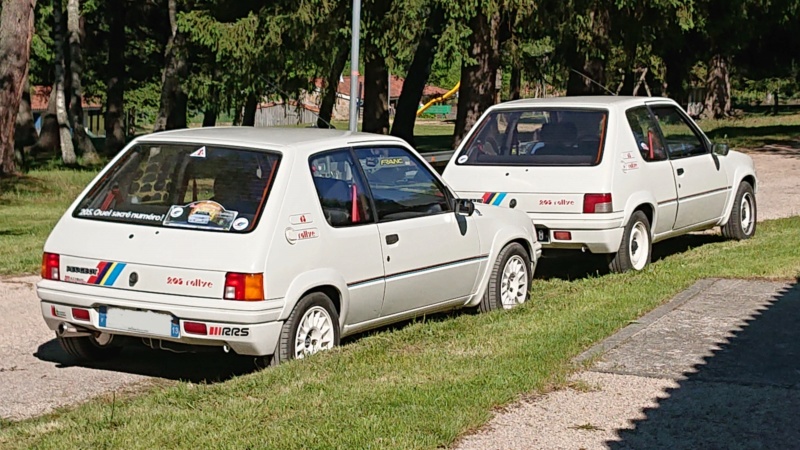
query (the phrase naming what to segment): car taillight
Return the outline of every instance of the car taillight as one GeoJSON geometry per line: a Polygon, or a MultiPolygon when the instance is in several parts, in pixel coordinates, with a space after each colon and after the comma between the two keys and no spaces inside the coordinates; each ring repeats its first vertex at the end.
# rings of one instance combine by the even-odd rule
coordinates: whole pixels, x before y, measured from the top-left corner
{"type": "Polygon", "coordinates": [[[43,255],[41,269],[41,278],[49,280],[60,280],[59,272],[60,258],[58,254],[49,253],[45,252],[43,255]]]}
{"type": "Polygon", "coordinates": [[[223,298],[229,300],[254,301],[264,300],[263,274],[226,273],[225,284],[223,298]]]}
{"type": "Polygon", "coordinates": [[[613,211],[612,206],[612,197],[610,193],[605,193],[601,194],[584,194],[583,213],[609,213],[613,211]]]}
{"type": "Polygon", "coordinates": [[[187,334],[206,335],[208,334],[207,327],[205,323],[194,322],[190,322],[186,321],[188,322],[184,322],[184,330],[187,334]]]}
{"type": "Polygon", "coordinates": [[[88,310],[87,309],[77,308],[72,308],[71,312],[72,312],[73,319],[77,320],[86,321],[90,321],[90,314],[88,310]]]}

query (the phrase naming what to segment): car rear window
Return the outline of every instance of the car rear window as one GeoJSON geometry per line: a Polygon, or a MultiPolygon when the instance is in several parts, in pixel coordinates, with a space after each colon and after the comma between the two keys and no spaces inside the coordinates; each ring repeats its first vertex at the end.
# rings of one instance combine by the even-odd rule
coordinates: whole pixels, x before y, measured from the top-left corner
{"type": "Polygon", "coordinates": [[[533,166],[592,166],[600,163],[602,159],[608,112],[603,110],[556,108],[529,108],[516,110],[497,110],[484,117],[456,159],[458,165],[510,165],[533,166]]]}
{"type": "Polygon", "coordinates": [[[72,214],[78,218],[154,226],[237,232],[248,232],[255,226],[262,210],[280,161],[279,153],[192,144],[139,144],[129,149],[90,190],[72,214]]]}

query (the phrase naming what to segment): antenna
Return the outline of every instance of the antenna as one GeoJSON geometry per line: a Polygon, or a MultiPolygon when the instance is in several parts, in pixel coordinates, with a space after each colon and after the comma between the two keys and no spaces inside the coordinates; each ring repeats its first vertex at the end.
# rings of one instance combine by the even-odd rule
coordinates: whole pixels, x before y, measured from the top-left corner
{"type": "MultiPolygon", "coordinates": [[[[259,78],[264,82],[272,89],[277,92],[283,94],[287,99],[292,97],[287,92],[281,89],[275,84],[269,81],[262,76],[258,75],[259,78]]],[[[309,110],[312,114],[325,123],[331,129],[336,129],[331,123],[324,119],[318,114],[313,111],[309,110]]],[[[298,101],[298,104],[302,104],[302,103],[298,101]]]]}
{"type": "Polygon", "coordinates": [[[611,95],[616,96],[617,94],[613,92],[601,84],[597,82],[590,77],[577,70],[570,68],[571,71],[583,77],[592,83],[600,87],[611,95]]]}

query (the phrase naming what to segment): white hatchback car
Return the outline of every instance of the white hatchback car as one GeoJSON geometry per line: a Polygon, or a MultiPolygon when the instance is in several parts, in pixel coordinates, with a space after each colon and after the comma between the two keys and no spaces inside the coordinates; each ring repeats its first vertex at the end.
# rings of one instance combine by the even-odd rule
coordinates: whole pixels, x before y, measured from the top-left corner
{"type": "Polygon", "coordinates": [[[489,310],[511,307],[527,300],[532,273],[541,250],[532,225],[525,213],[458,200],[438,176],[403,140],[385,136],[329,130],[236,128],[181,130],[150,135],[135,140],[98,175],[58,222],[45,245],[38,294],[44,319],[69,355],[88,360],[114,356],[128,337],[140,338],[152,348],[193,349],[185,346],[216,346],[245,355],[274,355],[272,362],[298,358],[335,346],[342,336],[435,311],[467,307],[489,310]]]}
{"type": "Polygon", "coordinates": [[[539,240],[545,249],[574,249],[609,255],[610,267],[613,271],[641,270],[651,261],[651,243],[689,232],[721,226],[723,235],[736,239],[747,239],[756,232],[756,174],[752,159],[747,155],[729,150],[725,144],[714,144],[673,100],[662,98],[596,96],[519,100],[496,105],[487,110],[466,137],[445,169],[444,178],[460,197],[525,211],[536,225],[539,240]]]}

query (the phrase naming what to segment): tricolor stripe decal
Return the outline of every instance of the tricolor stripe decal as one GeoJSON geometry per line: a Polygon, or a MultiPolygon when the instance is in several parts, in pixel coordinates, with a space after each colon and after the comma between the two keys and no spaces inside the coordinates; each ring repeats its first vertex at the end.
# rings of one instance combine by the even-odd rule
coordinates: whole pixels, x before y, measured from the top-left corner
{"type": "Polygon", "coordinates": [[[87,281],[88,284],[91,284],[107,286],[113,286],[119,276],[126,266],[126,263],[111,262],[101,261],[97,266],[97,274],[90,277],[87,281]]]}
{"type": "Polygon", "coordinates": [[[504,192],[495,193],[491,192],[487,192],[482,196],[483,203],[498,206],[502,203],[507,194],[504,192]]]}

